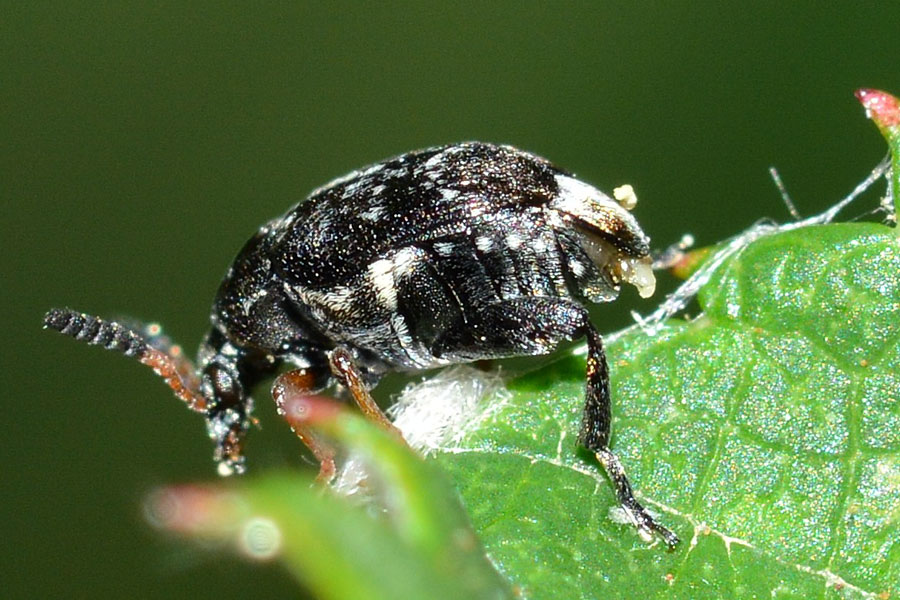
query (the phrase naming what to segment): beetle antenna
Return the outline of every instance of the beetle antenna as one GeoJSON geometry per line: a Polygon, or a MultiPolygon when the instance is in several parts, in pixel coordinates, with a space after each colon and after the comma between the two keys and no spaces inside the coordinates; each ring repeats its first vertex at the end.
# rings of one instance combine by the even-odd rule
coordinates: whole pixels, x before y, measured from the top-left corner
{"type": "Polygon", "coordinates": [[[44,315],[44,328],[49,328],[89,344],[120,352],[126,356],[134,358],[151,368],[164,379],[175,395],[187,404],[190,409],[196,412],[205,412],[207,408],[206,399],[199,390],[193,365],[182,354],[179,347],[168,343],[160,348],[155,346],[133,328],[114,321],[107,321],[95,316],[67,309],[52,309],[44,315]]]}

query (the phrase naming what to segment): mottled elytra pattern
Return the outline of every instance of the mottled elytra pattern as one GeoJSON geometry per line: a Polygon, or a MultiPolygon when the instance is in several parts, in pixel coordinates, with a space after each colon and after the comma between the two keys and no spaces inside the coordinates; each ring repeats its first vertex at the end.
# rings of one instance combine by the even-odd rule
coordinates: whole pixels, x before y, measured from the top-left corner
{"type": "MultiPolygon", "coordinates": [[[[259,230],[238,255],[218,291],[211,316],[212,328],[199,351],[197,374],[220,469],[223,474],[243,471],[242,440],[252,420],[249,392],[256,383],[285,363],[302,370],[311,394],[337,381],[349,388],[360,406],[369,406],[368,389],[387,371],[409,371],[482,359],[551,353],[562,341],[586,338],[589,346],[586,395],[580,442],[595,453],[613,482],[623,509],[645,538],[656,532],[671,546],[678,540],[651,518],[635,500],[621,464],[609,449],[610,407],[608,372],[602,342],[582,303],[614,300],[623,282],[634,284],[644,297],[654,290],[648,239],[630,213],[634,194],[617,201],[538,157],[511,147],[467,142],[406,154],[352,173],[314,191],[311,196],[259,230]],[[334,354],[344,357],[335,370],[334,354]]],[[[167,378],[175,390],[183,382],[167,378]]]]}

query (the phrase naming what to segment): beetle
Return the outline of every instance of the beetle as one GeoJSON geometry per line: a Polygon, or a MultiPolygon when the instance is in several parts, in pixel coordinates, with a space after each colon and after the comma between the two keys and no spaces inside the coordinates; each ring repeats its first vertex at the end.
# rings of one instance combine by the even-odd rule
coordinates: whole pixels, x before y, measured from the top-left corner
{"type": "MultiPolygon", "coordinates": [[[[152,367],[189,407],[205,416],[221,475],[244,472],[243,439],[252,421],[251,389],[286,363],[294,369],[277,377],[272,394],[281,409],[289,395],[318,392],[335,383],[344,385],[367,414],[387,422],[367,392],[388,371],[414,371],[476,360],[551,353],[563,341],[587,339],[586,390],[579,444],[594,453],[608,474],[624,512],[645,540],[657,534],[672,548],[679,538],[656,521],[635,498],[620,459],[609,449],[611,419],[609,372],[602,339],[583,304],[614,301],[623,283],[633,284],[644,298],[655,290],[648,238],[630,212],[633,195],[616,200],[538,156],[507,146],[470,141],[407,153],[351,173],[313,191],[307,199],[262,227],[241,249],[218,289],[211,312],[211,327],[199,349],[196,368],[159,332],[66,309],[54,309],[46,313],[44,325],[91,344],[118,350],[152,367]]],[[[333,473],[333,457],[306,432],[295,430],[320,459],[325,480],[333,473]]]]}

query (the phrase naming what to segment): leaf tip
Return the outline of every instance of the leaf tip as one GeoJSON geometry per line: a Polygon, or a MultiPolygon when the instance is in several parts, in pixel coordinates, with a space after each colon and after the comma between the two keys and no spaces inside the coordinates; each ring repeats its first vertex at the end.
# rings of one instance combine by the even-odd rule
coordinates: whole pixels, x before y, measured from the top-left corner
{"type": "Polygon", "coordinates": [[[680,279],[687,279],[708,259],[715,249],[714,247],[703,247],[683,253],[679,259],[671,264],[670,269],[671,273],[676,277],[680,279]]]}
{"type": "Polygon", "coordinates": [[[189,485],[164,486],[150,493],[144,504],[145,519],[151,526],[169,533],[200,540],[217,540],[227,543],[233,543],[240,554],[249,559],[263,561],[273,559],[279,555],[282,544],[282,529],[274,520],[249,509],[249,505],[237,494],[217,486],[189,485]]]}
{"type": "Polygon", "coordinates": [[[147,522],[155,528],[183,534],[192,534],[220,527],[234,517],[235,510],[234,499],[220,489],[208,486],[192,485],[181,485],[158,488],[148,495],[144,504],[144,515],[147,522]]]}
{"type": "Polygon", "coordinates": [[[855,95],[866,110],[867,116],[872,119],[883,133],[885,129],[900,127],[900,100],[894,96],[884,91],[868,88],[861,88],[855,91],[855,95]]]}

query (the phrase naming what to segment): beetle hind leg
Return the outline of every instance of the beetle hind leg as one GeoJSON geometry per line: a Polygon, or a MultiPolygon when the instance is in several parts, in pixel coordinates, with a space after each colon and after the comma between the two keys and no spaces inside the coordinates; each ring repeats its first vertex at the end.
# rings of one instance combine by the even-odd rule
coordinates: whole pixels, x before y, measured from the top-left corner
{"type": "Polygon", "coordinates": [[[636,499],[620,459],[608,448],[611,430],[611,408],[609,371],[601,336],[589,321],[585,327],[588,346],[586,395],[581,427],[579,435],[579,444],[594,453],[599,463],[603,466],[615,489],[620,506],[643,539],[650,541],[654,534],[659,535],[671,550],[678,544],[679,539],[673,532],[656,521],[636,499]]]}
{"type": "Polygon", "coordinates": [[[588,346],[585,402],[579,438],[580,445],[592,452],[603,467],[614,487],[619,504],[644,539],[651,540],[654,534],[660,536],[671,549],[679,542],[677,536],[656,521],[636,499],[621,462],[609,447],[611,428],[611,408],[609,371],[601,337],[590,321],[586,310],[574,302],[558,298],[523,298],[494,304],[478,309],[479,321],[474,323],[458,323],[437,339],[432,350],[435,355],[460,360],[472,360],[529,354],[544,354],[550,352],[562,341],[586,337],[588,346]]]}

